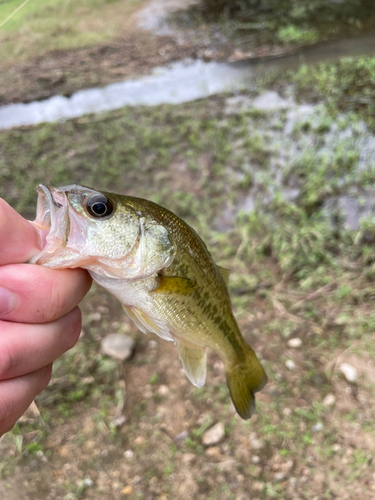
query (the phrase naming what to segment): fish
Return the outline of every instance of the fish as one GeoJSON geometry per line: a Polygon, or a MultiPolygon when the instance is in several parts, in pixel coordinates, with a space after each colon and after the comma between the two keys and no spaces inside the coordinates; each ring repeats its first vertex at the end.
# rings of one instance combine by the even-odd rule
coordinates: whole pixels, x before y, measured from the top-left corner
{"type": "Polygon", "coordinates": [[[118,299],[129,317],[142,332],[152,332],[165,340],[174,342],[187,377],[198,389],[205,384],[207,359],[206,348],[210,348],[218,354],[223,362],[230,395],[237,412],[244,419],[249,419],[255,410],[255,393],[261,390],[267,382],[267,376],[254,351],[243,338],[233,314],[227,286],[229,271],[215,264],[205,244],[192,227],[166,208],[145,199],[102,191],[75,184],[56,188],[39,184],[36,217],[33,223],[40,233],[44,247],[29,263],[56,269],[75,268],[79,267],[87,270],[95,281],[118,299]]]}

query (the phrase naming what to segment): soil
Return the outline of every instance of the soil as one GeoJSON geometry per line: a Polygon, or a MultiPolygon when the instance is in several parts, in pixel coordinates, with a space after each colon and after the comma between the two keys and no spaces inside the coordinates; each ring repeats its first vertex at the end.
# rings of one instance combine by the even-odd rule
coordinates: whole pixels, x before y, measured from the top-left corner
{"type": "Polygon", "coordinates": [[[98,86],[103,86],[109,83],[139,76],[149,72],[152,68],[170,63],[174,61],[196,56],[196,51],[193,47],[181,48],[171,36],[157,36],[142,32],[138,32],[125,38],[115,40],[109,44],[77,49],[50,52],[31,60],[25,61],[9,67],[0,67],[0,105],[18,102],[26,102],[45,99],[54,95],[61,95],[68,96],[80,89],[98,86]]]}
{"type": "MultiPolygon", "coordinates": [[[[228,104],[220,97],[186,106],[115,111],[99,119],[90,117],[69,122],[2,132],[0,139],[0,173],[6,181],[0,185],[0,195],[8,198],[21,213],[31,216],[29,188],[38,181],[50,182],[97,180],[137,196],[158,195],[154,200],[168,206],[199,230],[219,264],[232,268],[229,289],[241,331],[266,366],[270,382],[257,396],[257,414],[245,422],[237,416],[229,398],[222,362],[215,353],[209,352],[207,384],[201,389],[194,388],[184,375],[175,347],[153,335],[144,336],[128,321],[117,301],[95,286],[82,303],[84,321],[81,338],[77,346],[55,363],[52,382],[36,400],[41,415],[29,410],[14,430],[0,439],[0,498],[6,500],[57,500],[100,499],[163,500],[257,500],[273,498],[292,500],[354,499],[371,500],[375,497],[374,374],[373,256],[370,250],[361,256],[358,243],[340,253],[349,238],[347,233],[339,240],[338,230],[320,250],[318,234],[324,234],[320,225],[308,232],[310,218],[301,219],[305,234],[289,222],[299,215],[295,204],[270,207],[272,217],[287,229],[264,241],[257,233],[265,213],[252,217],[239,214],[236,228],[225,234],[214,229],[223,207],[239,212],[238,199],[247,195],[253,183],[254,166],[272,181],[275,173],[266,171],[269,157],[281,162],[280,145],[270,148],[271,139],[283,126],[282,111],[274,117],[252,109],[224,114],[228,104]],[[137,340],[133,357],[124,363],[100,354],[100,342],[107,333],[124,332],[137,340]],[[204,433],[218,422],[224,426],[224,435],[210,446],[203,444],[204,433]],[[356,368],[357,378],[350,383],[338,368],[344,362],[356,368]],[[284,270],[288,259],[294,265],[303,262],[297,270],[284,270]],[[259,132],[262,119],[274,132],[267,128],[264,138],[259,132]],[[337,239],[338,243],[327,264],[324,259],[337,239]],[[299,347],[288,342],[298,338],[299,347]]],[[[152,68],[188,57],[218,58],[226,61],[244,57],[245,52],[230,44],[200,45],[193,40],[182,43],[169,34],[158,35],[137,31],[110,44],[53,53],[0,69],[0,104],[38,100],[57,94],[70,95],[74,91],[148,73],[152,68]]],[[[306,203],[313,199],[318,168],[308,168],[330,124],[305,122],[300,128],[313,139],[312,150],[296,174],[309,189],[306,203]]],[[[247,56],[255,57],[289,49],[263,46],[247,56]]],[[[300,131],[295,127],[293,142],[300,131]]]]}

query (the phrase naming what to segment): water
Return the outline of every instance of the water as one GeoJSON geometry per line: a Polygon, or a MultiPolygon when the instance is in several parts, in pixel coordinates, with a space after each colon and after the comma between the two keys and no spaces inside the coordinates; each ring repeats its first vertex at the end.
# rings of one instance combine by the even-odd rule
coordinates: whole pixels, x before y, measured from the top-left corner
{"type": "Polygon", "coordinates": [[[125,106],[171,104],[178,104],[226,92],[236,92],[253,87],[254,77],[268,71],[281,70],[295,67],[303,63],[312,64],[320,61],[335,60],[344,56],[357,56],[365,54],[375,54],[375,35],[338,41],[305,49],[290,56],[255,61],[249,60],[233,63],[204,62],[200,60],[188,62],[178,62],[167,68],[158,68],[149,76],[112,84],[102,88],[96,88],[78,91],[69,97],[56,96],[46,100],[22,104],[13,104],[0,107],[0,129],[8,129],[14,127],[76,118],[87,114],[119,109],[125,106]]]}

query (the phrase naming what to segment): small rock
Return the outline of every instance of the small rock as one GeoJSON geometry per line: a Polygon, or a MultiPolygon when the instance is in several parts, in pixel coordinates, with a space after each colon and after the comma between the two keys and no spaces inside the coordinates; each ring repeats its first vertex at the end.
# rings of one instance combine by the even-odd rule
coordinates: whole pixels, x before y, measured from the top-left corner
{"type": "Polygon", "coordinates": [[[145,440],[142,436],[139,436],[134,439],[134,444],[138,446],[140,446],[144,444],[145,440]]]}
{"type": "Polygon", "coordinates": [[[254,454],[251,458],[252,463],[256,464],[260,462],[260,460],[259,456],[255,455],[254,454]]]}
{"type": "Polygon", "coordinates": [[[175,436],[175,440],[178,441],[182,441],[186,439],[189,435],[188,431],[184,430],[186,431],[183,431],[179,433],[175,436]]]}
{"type": "Polygon", "coordinates": [[[113,420],[113,423],[116,428],[120,428],[121,427],[125,424],[126,420],[126,416],[125,415],[121,415],[119,416],[113,420]]]}
{"type": "Polygon", "coordinates": [[[302,345],[302,340],[299,338],[292,338],[288,340],[287,345],[292,348],[294,348],[296,349],[301,347],[302,345]]]}
{"type": "Polygon", "coordinates": [[[165,396],[170,392],[168,386],[164,385],[160,385],[157,392],[158,392],[159,395],[164,396],[165,396]]]}
{"type": "Polygon", "coordinates": [[[254,481],[252,484],[252,486],[254,490],[259,492],[263,491],[264,487],[265,487],[265,483],[258,481],[254,481]]]}
{"type": "Polygon", "coordinates": [[[89,323],[99,321],[101,320],[102,316],[100,312],[96,312],[89,314],[86,318],[86,322],[89,323]]]}
{"type": "Polygon", "coordinates": [[[285,473],[283,472],[277,472],[279,473],[275,473],[274,476],[275,481],[283,481],[281,480],[285,479],[285,473]]]}
{"type": "Polygon", "coordinates": [[[329,407],[334,405],[336,401],[336,397],[332,394],[327,394],[324,399],[323,402],[323,406],[329,407]]]}
{"type": "Polygon", "coordinates": [[[286,407],[287,408],[283,408],[282,412],[285,417],[290,417],[292,413],[292,410],[290,408],[286,407]]]}
{"type": "Polygon", "coordinates": [[[135,344],[134,339],[124,334],[109,334],[102,340],[101,345],[101,352],[116,359],[123,361],[130,358],[132,354],[135,344]]]}
{"type": "Polygon", "coordinates": [[[348,363],[342,363],[339,368],[348,382],[352,383],[356,382],[357,378],[357,369],[348,363]]]}
{"type": "Polygon", "coordinates": [[[124,452],[124,457],[127,459],[132,459],[134,455],[134,452],[130,449],[129,449],[124,452]]]}
{"type": "Polygon", "coordinates": [[[213,457],[221,455],[221,451],[219,447],[218,446],[215,446],[208,448],[205,452],[206,455],[212,457],[213,457]]]}
{"type": "Polygon", "coordinates": [[[287,361],[286,359],[285,365],[287,369],[292,371],[296,369],[296,365],[294,361],[290,359],[288,359],[287,361]]]}
{"type": "Polygon", "coordinates": [[[182,462],[185,463],[190,463],[195,459],[195,455],[192,453],[186,453],[182,455],[182,462]]]}
{"type": "Polygon", "coordinates": [[[155,350],[158,348],[158,342],[154,340],[150,340],[148,343],[149,348],[155,350]]]}
{"type": "Polygon", "coordinates": [[[316,424],[312,426],[312,431],[314,432],[318,432],[322,431],[324,427],[322,422],[317,422],[316,424]]]}
{"type": "Polygon", "coordinates": [[[224,437],[225,436],[224,425],[223,423],[219,422],[203,434],[202,441],[205,446],[211,446],[216,444],[220,442],[224,437]]]}
{"type": "Polygon", "coordinates": [[[122,494],[128,496],[126,495],[130,495],[132,492],[132,486],[128,485],[129,486],[124,487],[121,491],[122,494]]]}
{"type": "Polygon", "coordinates": [[[90,487],[94,484],[92,479],[88,476],[86,476],[84,480],[84,484],[86,487],[90,487]]]}
{"type": "Polygon", "coordinates": [[[260,439],[259,439],[252,433],[249,438],[249,443],[252,449],[257,450],[261,450],[265,445],[264,441],[260,439]]]}

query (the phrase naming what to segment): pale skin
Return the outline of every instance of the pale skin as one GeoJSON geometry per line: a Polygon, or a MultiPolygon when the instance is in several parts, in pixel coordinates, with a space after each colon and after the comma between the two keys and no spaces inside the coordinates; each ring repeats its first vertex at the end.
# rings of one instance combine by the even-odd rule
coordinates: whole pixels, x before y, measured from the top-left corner
{"type": "Polygon", "coordinates": [[[81,330],[81,313],[77,306],[91,286],[91,279],[87,272],[81,269],[54,270],[35,265],[26,264],[30,258],[41,250],[40,238],[37,231],[30,222],[24,219],[7,204],[4,200],[0,199],[0,436],[12,429],[18,419],[26,410],[33,400],[48,384],[50,380],[53,361],[76,344],[81,330]]]}

